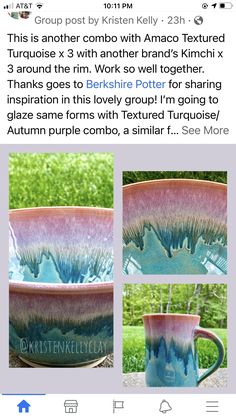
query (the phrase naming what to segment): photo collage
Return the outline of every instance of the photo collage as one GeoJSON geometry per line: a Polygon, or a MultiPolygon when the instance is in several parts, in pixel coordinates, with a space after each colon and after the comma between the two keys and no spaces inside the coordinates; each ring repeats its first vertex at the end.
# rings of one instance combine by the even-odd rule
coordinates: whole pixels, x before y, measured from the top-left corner
{"type": "Polygon", "coordinates": [[[101,374],[109,372],[119,379],[118,388],[129,392],[148,391],[165,391],[190,387],[194,391],[224,391],[229,382],[228,357],[228,306],[227,301],[230,265],[228,267],[228,215],[232,200],[228,188],[232,164],[224,155],[223,164],[219,166],[221,147],[217,161],[210,164],[215,170],[206,169],[211,147],[205,153],[197,171],[195,159],[203,152],[200,146],[182,146],[189,161],[175,155],[175,146],[159,146],[159,164],[153,164],[157,156],[148,153],[140,145],[140,160],[131,162],[128,153],[125,157],[115,146],[91,151],[91,147],[69,152],[60,151],[36,152],[31,146],[29,151],[12,151],[8,152],[9,196],[9,368],[36,368],[77,370],[77,374],[99,369],[101,374]],[[174,154],[167,159],[171,150],[174,154]]]}

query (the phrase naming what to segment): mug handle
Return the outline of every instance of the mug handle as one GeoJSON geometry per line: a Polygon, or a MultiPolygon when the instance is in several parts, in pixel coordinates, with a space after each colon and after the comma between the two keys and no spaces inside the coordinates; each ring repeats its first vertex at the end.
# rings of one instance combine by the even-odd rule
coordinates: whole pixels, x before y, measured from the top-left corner
{"type": "Polygon", "coordinates": [[[194,331],[194,340],[198,339],[199,338],[208,339],[215,343],[217,347],[218,351],[218,358],[216,362],[205,372],[199,377],[197,383],[198,385],[205,379],[217,370],[220,366],[223,361],[225,355],[225,351],[223,343],[219,337],[215,334],[212,332],[200,327],[196,327],[194,331]]]}

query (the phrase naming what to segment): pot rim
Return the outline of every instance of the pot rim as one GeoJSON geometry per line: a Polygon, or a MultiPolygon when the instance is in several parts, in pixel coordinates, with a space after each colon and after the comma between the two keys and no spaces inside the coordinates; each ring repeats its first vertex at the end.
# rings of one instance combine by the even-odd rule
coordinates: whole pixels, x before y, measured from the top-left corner
{"type": "Polygon", "coordinates": [[[124,190],[131,189],[132,187],[136,187],[137,189],[142,188],[146,185],[154,186],[155,184],[161,186],[166,184],[170,184],[167,186],[171,186],[171,184],[176,187],[180,187],[184,184],[187,184],[187,186],[192,186],[197,187],[195,186],[201,185],[209,188],[213,186],[215,188],[227,190],[227,184],[219,182],[211,181],[208,180],[194,179],[177,178],[171,179],[171,178],[169,179],[157,179],[151,180],[132,183],[126,185],[122,185],[124,190]]]}
{"type": "Polygon", "coordinates": [[[41,211],[44,212],[50,212],[53,210],[59,210],[59,212],[64,211],[62,210],[67,211],[90,212],[113,214],[114,210],[113,208],[94,207],[78,206],[42,206],[38,207],[19,208],[15,209],[9,209],[9,214],[16,213],[30,212],[34,212],[36,213],[41,211]]]}
{"type": "Polygon", "coordinates": [[[200,319],[200,317],[201,316],[192,314],[176,313],[152,313],[148,314],[144,314],[142,317],[144,318],[153,317],[176,317],[193,318],[197,319],[196,318],[200,319]]]}
{"type": "Polygon", "coordinates": [[[10,293],[39,294],[69,295],[98,294],[105,294],[113,293],[114,281],[104,282],[91,283],[73,284],[57,284],[30,282],[9,281],[9,289],[10,293]]]}

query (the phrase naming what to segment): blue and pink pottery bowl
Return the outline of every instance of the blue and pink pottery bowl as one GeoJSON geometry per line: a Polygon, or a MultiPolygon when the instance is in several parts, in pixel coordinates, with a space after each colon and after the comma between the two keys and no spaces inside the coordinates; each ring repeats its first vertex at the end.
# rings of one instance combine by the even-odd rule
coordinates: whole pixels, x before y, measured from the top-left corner
{"type": "Polygon", "coordinates": [[[39,208],[12,210],[9,216],[9,265],[10,309],[10,349],[31,366],[65,367],[86,366],[93,366],[99,363],[109,354],[113,352],[113,210],[109,209],[78,207],[52,207],[48,208],[39,208]]]}
{"type": "Polygon", "coordinates": [[[185,179],[163,179],[126,185],[123,190],[123,234],[124,246],[123,250],[124,274],[130,275],[145,274],[208,274],[223,275],[227,273],[227,185],[208,181],[185,179]]]}

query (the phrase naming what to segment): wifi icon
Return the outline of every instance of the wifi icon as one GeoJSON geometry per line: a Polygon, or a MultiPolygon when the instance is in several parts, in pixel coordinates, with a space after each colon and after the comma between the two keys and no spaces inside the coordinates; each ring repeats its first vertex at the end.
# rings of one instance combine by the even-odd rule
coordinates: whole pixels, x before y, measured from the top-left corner
{"type": "Polygon", "coordinates": [[[43,5],[42,3],[36,3],[37,8],[40,9],[44,6],[43,5]]]}

